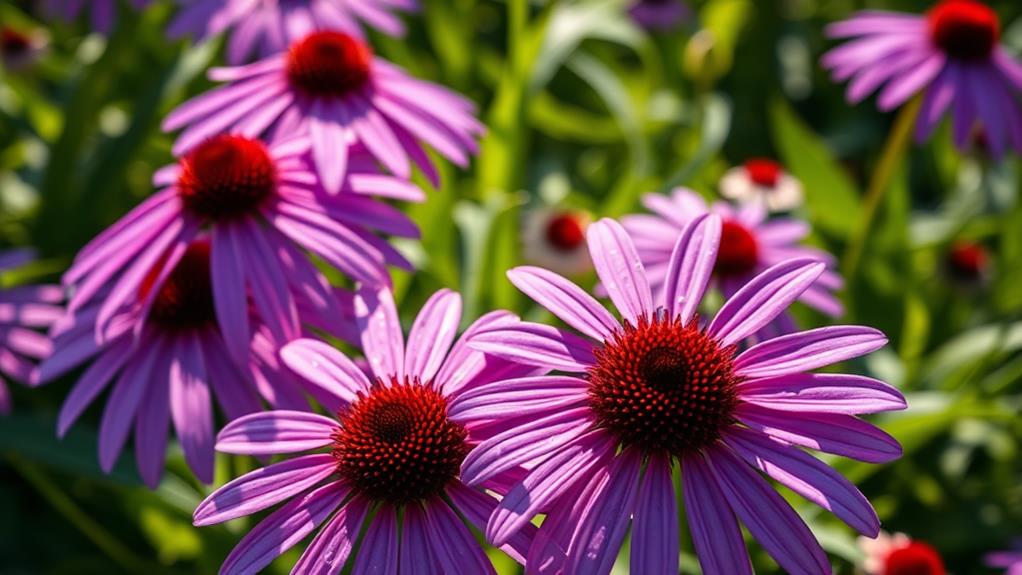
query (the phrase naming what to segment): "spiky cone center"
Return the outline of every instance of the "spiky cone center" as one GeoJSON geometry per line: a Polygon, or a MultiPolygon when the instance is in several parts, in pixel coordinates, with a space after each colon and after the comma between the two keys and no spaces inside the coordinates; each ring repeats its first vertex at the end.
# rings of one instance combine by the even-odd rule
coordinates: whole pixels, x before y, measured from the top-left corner
{"type": "MultiPolygon", "coordinates": [[[[216,319],[212,291],[210,264],[210,243],[206,240],[197,240],[188,247],[181,259],[159,287],[148,313],[147,320],[166,330],[180,330],[201,328],[215,323],[216,319]]],[[[139,287],[139,298],[142,302],[149,298],[163,269],[162,262],[151,269],[139,287]]]]}
{"type": "Polygon", "coordinates": [[[309,97],[318,98],[338,98],[343,97],[365,86],[370,80],[373,53],[367,44],[354,37],[343,33],[331,31],[319,31],[308,35],[291,46],[286,63],[286,75],[292,88],[309,97]]]}
{"type": "Polygon", "coordinates": [[[912,541],[909,545],[893,550],[886,558],[884,562],[884,575],[945,575],[945,570],[943,562],[938,552],[928,544],[918,541],[912,541]]]}
{"type": "Polygon", "coordinates": [[[641,317],[637,325],[627,324],[596,350],[596,363],[588,372],[588,398],[599,426],[612,432],[624,446],[634,446],[648,453],[665,453],[678,457],[705,449],[719,439],[724,428],[734,422],[733,414],[738,403],[737,386],[741,379],[733,373],[734,346],[724,347],[699,328],[696,318],[684,325],[678,318],[657,317],[641,317]]]}
{"type": "Polygon", "coordinates": [[[178,181],[178,190],[185,208],[202,217],[217,221],[222,221],[253,213],[277,191],[277,168],[264,143],[258,140],[236,135],[218,135],[207,140],[197,146],[180,160],[181,171],[178,181]]]}
{"type": "Polygon", "coordinates": [[[337,462],[338,473],[358,492],[369,498],[399,505],[440,495],[449,483],[457,478],[460,466],[468,452],[467,429],[447,417],[447,400],[430,386],[413,379],[404,381],[392,380],[388,386],[378,380],[370,391],[339,414],[340,425],[334,434],[332,452],[337,462]]]}
{"type": "Polygon", "coordinates": [[[988,59],[1000,38],[1001,27],[998,16],[991,8],[980,2],[973,0],[944,0],[932,8],[927,15],[931,38],[934,44],[949,56],[960,60],[975,61],[988,59]]]}

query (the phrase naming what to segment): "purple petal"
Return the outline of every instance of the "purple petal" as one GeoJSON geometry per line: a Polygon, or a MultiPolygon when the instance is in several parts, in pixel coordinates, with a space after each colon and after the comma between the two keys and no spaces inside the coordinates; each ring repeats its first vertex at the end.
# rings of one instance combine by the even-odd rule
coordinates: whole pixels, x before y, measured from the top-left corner
{"type": "Polygon", "coordinates": [[[310,384],[347,404],[355,402],[360,394],[369,394],[371,383],[359,367],[343,353],[326,343],[311,339],[300,339],[287,344],[280,350],[280,357],[284,364],[310,384]]]}
{"type": "Polygon", "coordinates": [[[504,417],[548,415],[548,411],[560,411],[574,407],[582,407],[587,400],[588,383],[582,379],[565,376],[537,376],[500,381],[474,388],[465,392],[452,401],[448,410],[448,416],[457,421],[480,419],[494,419],[504,417]]]}
{"type": "Polygon", "coordinates": [[[686,226],[674,246],[667,272],[664,295],[664,304],[670,318],[680,317],[682,323],[687,324],[697,310],[713,272],[719,246],[722,226],[721,219],[715,215],[703,214],[686,226]]]}
{"type": "Polygon", "coordinates": [[[426,503],[425,513],[427,526],[426,533],[429,540],[431,549],[440,567],[440,573],[449,573],[496,574],[495,569],[472,534],[461,520],[442,499],[437,498],[426,503]]]}
{"type": "Polygon", "coordinates": [[[314,538],[292,570],[292,575],[334,575],[340,571],[350,555],[372,503],[356,495],[346,503],[314,538]]]}
{"type": "Polygon", "coordinates": [[[201,348],[197,338],[184,336],[173,348],[175,356],[171,359],[169,380],[170,404],[172,419],[187,462],[198,478],[205,483],[211,483],[213,479],[214,449],[213,413],[212,402],[201,348]]]}
{"type": "Polygon", "coordinates": [[[729,449],[718,445],[707,450],[707,463],[716,482],[723,491],[732,509],[753,536],[785,571],[793,575],[815,575],[832,572],[826,555],[807,526],[786,501],[729,449]]]}
{"type": "Polygon", "coordinates": [[[734,427],[726,433],[724,441],[750,465],[820,506],[830,511],[860,533],[872,538],[879,534],[880,521],[866,497],[850,482],[830,467],[798,448],[780,442],[744,428],[734,427]]]}
{"type": "Polygon", "coordinates": [[[462,304],[460,295],[450,290],[443,289],[435,293],[424,305],[418,315],[409,333],[405,359],[405,367],[409,377],[417,377],[422,382],[431,381],[443,363],[457,334],[462,312],[462,304]]]}
{"type": "Polygon", "coordinates": [[[336,461],[331,454],[313,454],[287,460],[260,468],[241,476],[221,487],[207,497],[194,511],[193,518],[194,525],[203,526],[215,524],[253,514],[306,491],[336,472],[336,461]]]}
{"type": "Polygon", "coordinates": [[[483,332],[473,336],[469,344],[476,350],[512,361],[569,372],[584,372],[596,362],[592,343],[570,332],[544,325],[526,322],[521,322],[511,326],[503,326],[495,330],[483,332]]]}
{"type": "Polygon", "coordinates": [[[222,223],[213,227],[211,243],[210,266],[215,313],[226,345],[236,363],[243,366],[249,364],[250,325],[246,299],[247,290],[240,253],[242,249],[236,236],[234,223],[222,223]]]}
{"type": "Polygon", "coordinates": [[[430,533],[430,528],[426,523],[425,511],[420,503],[416,502],[405,506],[402,521],[399,561],[401,575],[428,575],[432,573],[443,573],[436,559],[436,554],[429,541],[430,533]]]}
{"type": "Polygon", "coordinates": [[[635,504],[631,545],[630,572],[654,575],[678,575],[679,539],[678,510],[670,459],[665,457],[651,457],[639,487],[638,497],[635,504]]]}
{"type": "Polygon", "coordinates": [[[788,411],[826,413],[863,414],[906,409],[906,403],[902,394],[896,389],[881,381],[863,376],[840,374],[807,374],[803,373],[750,381],[740,385],[738,389],[742,401],[781,411],[788,411]]]}
{"type": "Polygon", "coordinates": [[[695,550],[703,572],[708,574],[753,575],[750,559],[739,524],[724,493],[715,479],[702,454],[697,453],[684,458],[682,479],[686,511],[695,550]]]}
{"type": "MultiPolygon", "coordinates": [[[[133,355],[133,346],[128,342],[118,342],[111,345],[81,376],[66,398],[62,406],[58,417],[57,432],[58,437],[63,437],[71,426],[84,411],[107,386],[113,377],[125,364],[129,357],[133,355]]],[[[163,397],[164,403],[166,403],[166,396],[163,397]]]]}
{"type": "Polygon", "coordinates": [[[610,313],[591,296],[575,284],[554,272],[539,267],[523,266],[511,270],[506,274],[513,285],[570,326],[588,336],[600,341],[609,339],[614,332],[621,329],[620,324],[610,313]]]}
{"type": "Polygon", "coordinates": [[[306,537],[335,510],[349,493],[349,489],[340,482],[334,482],[292,501],[269,515],[247,534],[232,551],[221,566],[220,575],[254,575],[270,564],[274,559],[306,537]]]}
{"type": "Polygon", "coordinates": [[[370,523],[356,558],[352,573],[360,575],[397,575],[399,555],[397,518],[396,510],[390,505],[384,504],[370,523]]]}
{"type": "Polygon", "coordinates": [[[217,437],[216,450],[226,453],[246,455],[267,455],[299,452],[318,448],[328,445],[332,442],[331,435],[338,426],[337,422],[324,416],[306,412],[281,410],[253,414],[242,417],[228,424],[217,437]]]}
{"type": "Polygon", "coordinates": [[[361,288],[356,296],[355,303],[357,321],[361,332],[364,352],[373,372],[377,377],[386,382],[393,378],[401,379],[405,376],[404,361],[404,338],[392,293],[389,288],[361,288]]]}
{"type": "Polygon", "coordinates": [[[633,243],[622,226],[617,222],[608,218],[604,218],[587,227],[587,239],[589,249],[595,269],[610,298],[624,318],[634,325],[638,325],[638,320],[642,315],[653,311],[652,296],[641,261],[633,243]]]}
{"type": "MultiPolygon", "coordinates": [[[[140,476],[148,487],[155,490],[159,485],[164,469],[168,435],[171,419],[169,397],[169,383],[167,378],[154,378],[147,387],[139,409],[143,416],[135,417],[135,434],[134,439],[137,464],[140,476]]],[[[82,382],[88,381],[88,374],[82,376],[82,382]]]]}
{"type": "Polygon", "coordinates": [[[152,384],[154,380],[166,378],[166,372],[162,369],[169,360],[171,352],[160,341],[150,342],[151,346],[146,353],[128,363],[117,381],[105,406],[100,426],[99,441],[99,458],[101,467],[106,473],[111,470],[123,447],[147,386],[152,384]]]}
{"type": "Polygon", "coordinates": [[[812,259],[796,259],[777,264],[755,277],[726,302],[712,321],[708,329],[708,333],[718,338],[723,346],[736,344],[766,325],[783,311],[825,271],[825,264],[812,259]]]}
{"type": "Polygon", "coordinates": [[[870,353],[886,345],[887,339],[883,333],[871,328],[859,326],[831,326],[777,337],[751,347],[736,358],[734,368],[736,375],[751,378],[773,377],[803,372],[843,361],[870,353]]]}
{"type": "MultiPolygon", "coordinates": [[[[484,531],[488,520],[498,505],[500,501],[484,491],[468,487],[459,482],[454,482],[448,487],[446,492],[454,505],[477,530],[484,531]]],[[[512,535],[507,544],[499,548],[520,563],[524,565],[532,541],[536,533],[536,527],[530,524],[526,524],[512,535]]]]}

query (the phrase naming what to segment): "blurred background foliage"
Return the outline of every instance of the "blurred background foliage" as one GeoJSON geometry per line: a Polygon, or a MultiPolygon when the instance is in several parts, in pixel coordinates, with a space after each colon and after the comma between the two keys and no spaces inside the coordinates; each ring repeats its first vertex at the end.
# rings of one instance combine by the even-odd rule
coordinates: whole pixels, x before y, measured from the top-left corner
{"type": "MultiPolygon", "coordinates": [[[[421,76],[446,84],[474,98],[489,129],[480,155],[466,172],[442,165],[443,187],[408,210],[424,229],[422,242],[400,244],[422,271],[395,276],[403,311],[415,310],[437,287],[454,287],[466,296],[466,321],[500,306],[538,317],[503,274],[520,261],[520,222],[525,211],[545,204],[585,209],[598,216],[637,212],[640,194],[686,184],[712,197],[723,171],[753,155],[777,158],[806,185],[807,202],[801,213],[815,226],[812,241],[838,255],[849,283],[841,296],[850,310],[841,322],[874,325],[890,335],[891,345],[851,368],[893,382],[908,395],[910,410],[878,419],[904,445],[905,457],[885,467],[835,459],[833,463],[873,500],[887,529],[927,540],[942,551],[953,574],[983,573],[978,557],[1022,533],[1022,215],[1018,158],[993,161],[979,151],[962,155],[953,149],[947,128],[923,147],[907,142],[904,120],[877,112],[871,100],[851,108],[818,66],[819,55],[831,45],[822,35],[824,25],[867,7],[923,12],[929,1],[706,0],[692,3],[695,17],[676,31],[649,35],[625,18],[625,0],[533,1],[425,0],[423,13],[406,18],[410,33],[404,40],[372,35],[376,51],[421,76]],[[948,246],[960,239],[980,243],[993,254],[992,270],[986,280],[966,286],[947,276],[948,246]]],[[[185,98],[210,87],[203,71],[222,57],[218,40],[202,45],[167,41],[163,32],[175,7],[165,0],[138,14],[124,9],[110,38],[89,34],[84,24],[45,22],[28,0],[1,0],[0,23],[46,30],[50,48],[30,73],[3,72],[0,88],[0,242],[38,247],[45,258],[9,282],[56,278],[82,244],[149,194],[152,171],[172,161],[169,136],[159,132],[160,117],[185,98]]],[[[200,530],[190,527],[190,512],[209,490],[190,477],[178,450],[171,449],[169,471],[157,492],[143,488],[127,453],[112,475],[104,476],[95,462],[97,408],[62,441],[54,438],[54,420],[70,379],[33,392],[15,386],[15,414],[0,419],[0,574],[212,573],[249,524],[244,520],[200,530]]],[[[858,555],[850,529],[802,500],[790,497],[833,557],[837,573],[851,573],[858,555]]],[[[1022,48],[1022,3],[992,2],[1005,24],[1003,40],[1017,55],[1022,48]]],[[[252,459],[220,457],[217,484],[258,465],[252,459]]],[[[293,551],[274,564],[273,573],[286,573],[298,554],[293,551]]],[[[777,570],[762,552],[754,552],[758,573],[777,570]]],[[[805,324],[825,321],[804,308],[796,310],[805,324]]],[[[693,556],[684,554],[685,572],[698,572],[693,556]]],[[[516,573],[514,563],[499,557],[502,572],[516,573]]]]}

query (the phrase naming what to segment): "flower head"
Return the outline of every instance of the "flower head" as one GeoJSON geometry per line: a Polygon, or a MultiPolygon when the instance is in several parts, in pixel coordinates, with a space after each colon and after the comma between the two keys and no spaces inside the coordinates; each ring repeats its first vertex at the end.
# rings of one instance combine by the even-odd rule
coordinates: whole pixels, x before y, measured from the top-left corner
{"type": "Polygon", "coordinates": [[[863,566],[866,575],[946,575],[943,561],[938,551],[925,542],[912,539],[903,533],[888,534],[882,530],[875,538],[858,537],[859,546],[866,555],[863,566]]]}
{"type": "Polygon", "coordinates": [[[691,17],[691,10],[683,0],[633,0],[628,10],[631,17],[638,25],[651,30],[668,30],[676,28],[691,17]]]}
{"type": "MultiPolygon", "coordinates": [[[[64,298],[63,290],[58,286],[19,286],[0,289],[0,375],[0,414],[7,414],[12,408],[10,396],[4,378],[23,383],[30,383],[35,362],[48,356],[52,351],[52,345],[49,339],[37,330],[47,328],[61,316],[62,310],[58,305],[64,298]]],[[[30,262],[35,255],[29,250],[9,250],[0,253],[0,271],[10,270],[30,262]]]]}
{"type": "MultiPolygon", "coordinates": [[[[836,262],[831,254],[798,243],[809,234],[810,228],[805,222],[787,218],[768,219],[763,203],[754,202],[735,207],[721,201],[708,206],[700,196],[690,190],[678,188],[671,195],[649,194],[643,198],[644,205],[654,213],[650,215],[630,215],[622,218],[622,223],[635,242],[638,253],[648,272],[650,284],[658,291],[663,289],[673,247],[682,230],[693,220],[707,213],[716,213],[723,219],[719,248],[713,270],[714,283],[728,297],[734,294],[754,276],[775,265],[791,258],[813,258],[825,263],[827,268],[809,288],[800,294],[800,301],[828,315],[839,316],[843,313],[842,305],[830,292],[843,286],[841,278],[833,269],[836,262]]],[[[767,331],[782,332],[792,331],[795,325],[787,314],[782,314],[777,321],[771,323],[767,331]]]]}
{"type": "Polygon", "coordinates": [[[823,507],[866,535],[876,535],[880,524],[870,504],[853,485],[800,447],[876,462],[889,461],[901,455],[897,441],[855,415],[905,408],[901,393],[881,381],[855,375],[811,373],[813,369],[869,353],[885,344],[886,338],[876,330],[855,326],[828,327],[773,338],[741,351],[738,344],[775,318],[824,272],[825,264],[809,259],[788,260],[767,269],[736,292],[709,322],[695,314],[713,271],[722,232],[721,218],[703,214],[684,226],[670,258],[662,297],[654,297],[638,252],[622,226],[607,218],[591,225],[587,235],[595,269],[622,318],[621,322],[580,288],[560,276],[539,268],[517,268],[508,273],[512,283],[573,329],[569,330],[523,322],[481,330],[470,340],[474,349],[566,374],[533,379],[527,387],[511,380],[473,394],[473,401],[494,407],[480,415],[493,417],[535,402],[542,406],[503,433],[480,443],[462,464],[462,480],[473,486],[525,460],[535,460],[524,479],[508,491],[487,524],[486,537],[500,545],[541,512],[548,513],[527,559],[536,573],[609,573],[630,522],[632,526],[631,572],[665,574],[678,572],[678,503],[671,469],[680,464],[688,522],[704,573],[752,573],[739,519],[787,573],[830,573],[828,560],[809,529],[757,470],[823,507]]]}
{"type": "MultiPolygon", "coordinates": [[[[493,573],[493,568],[461,517],[481,529],[498,501],[482,488],[463,485],[458,476],[460,465],[472,445],[500,433],[530,411],[507,411],[501,421],[485,416],[500,406],[485,406],[469,399],[497,381],[508,379],[526,384],[538,369],[490,357],[469,348],[464,341],[475,332],[517,322],[513,315],[499,312],[480,317],[456,343],[462,301],[456,293],[443,289],[432,296],[414,321],[406,343],[390,291],[365,290],[355,299],[363,343],[370,369],[368,374],[338,350],[316,340],[300,340],[284,346],[280,357],[311,386],[330,398],[327,405],[335,417],[288,411],[253,414],[228,425],[218,438],[217,449],[226,453],[261,455],[327,450],[282,461],[242,476],[214,492],[195,511],[195,525],[219,523],[287,502],[255,527],[230,554],[219,572],[223,575],[256,572],[325,522],[292,571],[309,574],[331,566],[334,573],[343,569],[366,519],[376,510],[351,567],[353,575],[402,572],[453,573],[493,573]]],[[[503,549],[522,562],[534,530],[527,528],[506,541],[503,549]]],[[[485,486],[499,491],[515,476],[504,474],[485,486]]]]}
{"type": "MultiPolygon", "coordinates": [[[[214,248],[205,236],[190,240],[173,259],[174,264],[152,264],[130,296],[133,301],[123,304],[99,337],[96,325],[107,300],[101,297],[67,313],[53,328],[54,352],[38,368],[35,384],[48,383],[80,365],[90,363],[66,399],[58,419],[58,435],[63,435],[91,403],[109,387],[109,396],[100,422],[99,459],[102,470],[111,471],[132,432],[139,473],[149,486],[155,488],[162,474],[169,426],[172,422],[187,462],[201,482],[212,482],[213,472],[215,422],[213,406],[214,399],[229,420],[260,410],[262,401],[279,408],[309,409],[302,387],[277,361],[273,334],[255,312],[246,318],[253,331],[242,344],[248,351],[244,365],[235,361],[216,317],[214,287],[210,265],[214,248]]],[[[230,297],[245,302],[245,292],[237,288],[230,297]]],[[[109,299],[112,289],[106,288],[101,294],[109,299]]]]}
{"type": "Polygon", "coordinates": [[[171,38],[190,34],[202,40],[228,31],[227,58],[232,65],[242,64],[254,53],[261,58],[285,51],[291,43],[316,30],[334,29],[359,38],[363,37],[362,22],[392,36],[404,35],[404,24],[393,12],[418,10],[418,0],[231,0],[212,2],[205,0],[178,0],[181,10],[168,29],[171,38]]]}
{"type": "Polygon", "coordinates": [[[822,63],[838,81],[850,80],[848,100],[857,103],[879,89],[878,105],[883,111],[896,108],[917,94],[923,93],[922,107],[916,126],[916,139],[922,141],[929,137],[947,111],[951,110],[955,144],[960,149],[967,150],[974,130],[981,126],[987,136],[991,153],[998,157],[1009,147],[1022,153],[1022,112],[1018,100],[1022,87],[1022,67],[1000,44],[1000,21],[991,8],[976,0],[941,0],[925,16],[879,11],[866,11],[828,27],[828,35],[834,38],[851,39],[848,43],[832,50],[823,57],[822,63]]]}
{"type": "MultiPolygon", "coordinates": [[[[108,34],[112,29],[115,22],[119,3],[117,0],[44,0],[46,12],[56,17],[66,20],[75,20],[84,9],[89,10],[91,17],[91,25],[94,30],[102,34],[108,34]]],[[[142,10],[151,0],[129,0],[128,5],[137,10],[142,10]]]]}
{"type": "Polygon", "coordinates": [[[163,128],[168,131],[185,128],[174,146],[175,154],[183,154],[211,136],[229,130],[252,137],[269,136],[270,140],[295,136],[311,142],[313,160],[327,191],[337,193],[341,188],[354,151],[364,149],[399,178],[408,178],[413,161],[436,183],[438,175],[420,142],[424,142],[458,165],[467,165],[469,155],[477,150],[476,138],[484,129],[474,117],[474,105],[466,99],[435,84],[411,78],[399,67],[373,56],[370,47],[357,37],[338,31],[316,31],[292,41],[287,52],[274,55],[247,66],[211,69],[209,79],[229,83],[180,105],[164,120],[163,128]]]}
{"type": "Polygon", "coordinates": [[[343,322],[334,292],[304,250],[312,252],[357,281],[375,284],[388,283],[387,264],[411,268],[410,264],[374,232],[417,238],[418,229],[405,214],[372,196],[409,200],[421,200],[422,192],[412,184],[379,173],[371,159],[363,155],[351,158],[348,178],[338,195],[324,193],[307,159],[310,145],[306,138],[269,144],[243,136],[222,134],[208,138],[191,149],[177,163],[159,170],[153,180],[159,191],[86,246],[65,275],[65,283],[75,288],[70,307],[75,310],[99,299],[96,325],[103,333],[125,305],[151,306],[154,299],[133,300],[155,265],[168,274],[183,254],[186,246],[208,229],[212,253],[209,260],[213,310],[228,347],[240,366],[248,363],[250,332],[247,292],[264,326],[278,342],[289,341],[300,334],[302,309],[316,310],[312,320],[343,337],[353,330],[343,322]]]}
{"type": "Polygon", "coordinates": [[[582,212],[563,209],[539,208],[528,213],[525,217],[522,231],[523,253],[524,259],[531,263],[545,267],[566,275],[577,275],[592,269],[585,241],[585,231],[590,221],[589,214],[582,212]]]}
{"type": "Polygon", "coordinates": [[[728,199],[742,203],[757,201],[763,201],[770,211],[788,211],[801,206],[803,195],[801,183],[783,169],[781,165],[771,160],[763,158],[750,158],[743,164],[730,169],[721,180],[719,184],[721,195],[728,199]]]}

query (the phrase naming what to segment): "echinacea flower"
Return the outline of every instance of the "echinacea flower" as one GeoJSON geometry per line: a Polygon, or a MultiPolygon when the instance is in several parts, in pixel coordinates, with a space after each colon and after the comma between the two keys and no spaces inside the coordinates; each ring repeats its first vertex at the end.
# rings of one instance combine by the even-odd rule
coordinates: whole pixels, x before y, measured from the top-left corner
{"type": "Polygon", "coordinates": [[[583,211],[551,208],[536,208],[525,215],[521,236],[524,260],[530,263],[551,269],[563,275],[578,275],[592,269],[585,241],[585,231],[590,221],[590,216],[583,211]]]}
{"type": "Polygon", "coordinates": [[[1022,575],[1022,551],[1003,551],[988,554],[983,560],[988,567],[1005,569],[1004,575],[1022,575]]]}
{"type": "Polygon", "coordinates": [[[922,141],[929,137],[949,109],[952,117],[954,140],[959,149],[966,150],[974,130],[980,127],[985,131],[992,154],[997,158],[1009,147],[1022,153],[1022,110],[1019,105],[1019,95],[1022,90],[1022,67],[999,42],[1001,27],[997,14],[988,6],[975,0],[941,0],[924,15],[879,11],[861,12],[847,20],[830,25],[826,33],[833,38],[849,39],[848,43],[834,49],[822,57],[822,63],[837,81],[851,80],[846,97],[855,104],[879,89],[878,106],[882,111],[896,108],[917,94],[923,93],[922,107],[916,125],[916,140],[922,141]]]}
{"type": "MultiPolygon", "coordinates": [[[[255,573],[325,523],[292,570],[293,574],[339,573],[343,569],[366,522],[367,530],[347,572],[357,575],[381,573],[496,573],[463,520],[481,529],[498,501],[483,489],[463,485],[458,478],[459,465],[473,444],[506,429],[509,423],[527,417],[536,406],[504,411],[498,419],[491,416],[501,408],[474,399],[495,381],[512,378],[525,387],[537,369],[485,356],[469,348],[464,341],[475,332],[518,321],[512,314],[497,312],[481,317],[453,346],[461,316],[461,297],[445,289],[433,295],[414,320],[406,345],[390,291],[362,291],[356,299],[363,344],[371,371],[368,375],[337,349],[316,340],[293,341],[281,350],[282,360],[311,385],[332,396],[334,417],[287,411],[257,413],[235,421],[221,432],[216,447],[222,452],[253,455],[287,454],[320,449],[330,450],[284,460],[242,476],[215,491],[194,512],[195,525],[210,525],[254,513],[287,501],[244,537],[221,566],[220,575],[255,573]]],[[[521,562],[528,549],[533,529],[527,527],[505,542],[504,550],[521,562]]],[[[496,482],[486,487],[500,490],[496,482]]]]}
{"type": "Polygon", "coordinates": [[[915,540],[903,533],[888,534],[882,530],[875,538],[859,537],[858,542],[860,548],[865,554],[863,569],[866,575],[945,575],[946,571],[940,554],[930,545],[922,541],[915,540]]]}
{"type": "Polygon", "coordinates": [[[36,62],[45,51],[48,43],[46,34],[38,30],[23,30],[8,26],[0,26],[0,60],[7,71],[20,71],[30,67],[36,62]]]}
{"type": "MultiPolygon", "coordinates": [[[[763,204],[755,202],[736,207],[720,201],[708,206],[701,196],[686,188],[678,188],[669,195],[648,194],[642,198],[643,205],[655,214],[625,215],[621,222],[634,241],[652,286],[659,291],[665,283],[674,245],[685,226],[697,217],[710,212],[718,214],[724,220],[719,249],[713,269],[715,283],[727,298],[732,296],[754,276],[779,263],[792,258],[813,258],[825,263],[827,268],[810,287],[801,293],[799,301],[828,315],[836,317],[843,313],[843,305],[830,291],[842,288],[842,279],[833,269],[836,264],[835,258],[827,252],[798,243],[811,233],[807,222],[791,218],[768,219],[763,204]]],[[[795,326],[788,314],[783,312],[767,329],[782,332],[792,331],[795,326]]]]}
{"type": "MultiPolygon", "coordinates": [[[[91,25],[94,30],[102,34],[107,34],[111,31],[116,20],[117,12],[120,2],[116,0],[44,0],[45,11],[49,14],[67,21],[75,20],[85,8],[90,12],[91,25]]],[[[128,0],[127,4],[136,10],[142,10],[151,0],[128,0]]]]}
{"type": "Polygon", "coordinates": [[[345,178],[352,150],[361,146],[399,178],[408,178],[413,161],[436,185],[438,176],[420,140],[461,167],[467,164],[469,155],[477,150],[476,138],[484,129],[474,117],[474,105],[468,100],[440,86],[410,77],[405,71],[381,58],[374,57],[369,46],[354,36],[336,31],[317,31],[293,42],[287,51],[245,66],[210,70],[209,79],[229,83],[192,99],[175,109],[163,122],[164,131],[186,128],[174,144],[174,154],[184,153],[210,136],[229,130],[252,137],[264,135],[271,139],[301,135],[311,141],[313,160],[327,190],[336,194],[345,178]]]}
{"type": "Polygon", "coordinates": [[[166,271],[173,267],[187,245],[206,228],[210,231],[212,247],[211,266],[214,310],[227,344],[239,365],[246,365],[250,338],[246,293],[249,289],[255,308],[278,342],[290,341],[299,335],[298,299],[318,305],[318,316],[327,321],[340,316],[326,281],[303,250],[314,253],[355,280],[375,284],[389,283],[386,265],[412,266],[374,231],[415,238],[419,229],[401,211],[371,196],[421,201],[422,191],[410,183],[379,173],[373,161],[364,155],[353,157],[344,186],[338,195],[324,194],[306,158],[310,147],[309,139],[297,138],[267,146],[261,141],[236,135],[219,135],[203,141],[177,162],[156,172],[153,183],[161,189],[85,247],[63,278],[73,288],[72,310],[101,297],[96,323],[103,331],[127,301],[131,301],[154,265],[161,264],[166,271]]]}
{"type": "Polygon", "coordinates": [[[477,350],[561,373],[527,382],[505,381],[474,394],[474,401],[493,406],[490,418],[538,403],[529,418],[478,445],[462,464],[461,479],[474,486],[529,459],[527,476],[508,491],[487,524],[486,538],[500,545],[541,512],[548,513],[527,558],[531,573],[608,574],[631,523],[631,573],[677,575],[679,552],[678,502],[672,470],[680,464],[688,526],[704,573],[738,575],[752,573],[739,519],[786,573],[830,574],[830,563],[808,527],[757,470],[831,512],[864,535],[877,535],[880,523],[869,502],[849,481],[801,447],[877,463],[891,461],[902,454],[898,442],[857,415],[905,408],[904,397],[894,388],[870,377],[809,371],[868,353],[887,343],[883,333],[861,326],[824,327],[770,339],[739,352],[738,345],[777,316],[824,272],[825,264],[809,259],[788,260],[769,268],[735,293],[708,323],[695,314],[713,272],[723,222],[717,215],[702,215],[685,227],[674,244],[663,298],[654,298],[639,254],[622,226],[607,218],[590,225],[587,237],[595,268],[623,322],[575,284],[542,268],[517,268],[508,273],[513,284],[573,329],[523,322],[479,331],[469,342],[477,350]]]}
{"type": "MultiPolygon", "coordinates": [[[[210,263],[215,257],[208,239],[201,237],[188,244],[167,274],[161,265],[152,266],[128,302],[120,309],[104,339],[97,337],[95,324],[105,302],[102,298],[68,314],[53,326],[54,353],[38,366],[35,384],[48,383],[78,366],[91,361],[64,402],[58,418],[58,435],[63,436],[89,405],[107,388],[112,386],[102,417],[99,432],[99,461],[104,472],[112,469],[132,432],[138,468],[145,483],[154,489],[162,475],[168,430],[171,421],[184,453],[185,459],[201,482],[212,482],[214,455],[214,398],[229,420],[260,410],[262,401],[279,408],[308,409],[303,389],[289,372],[282,369],[275,355],[278,345],[256,316],[248,319],[254,333],[242,343],[253,348],[242,369],[229,352],[226,336],[217,326],[210,263]]],[[[231,297],[245,302],[245,291],[235,284],[231,297]]]]}
{"type": "MultiPolygon", "coordinates": [[[[0,377],[0,414],[8,414],[11,409],[11,397],[4,378],[21,383],[28,383],[36,361],[46,358],[52,351],[51,342],[45,335],[35,330],[47,328],[62,315],[62,309],[58,305],[64,298],[63,290],[58,286],[32,285],[0,288],[0,373],[4,377],[0,377]]],[[[29,263],[35,255],[29,250],[18,249],[0,252],[0,271],[5,271],[29,263]]]]}
{"type": "Polygon", "coordinates": [[[176,0],[182,8],[167,30],[174,39],[190,33],[199,41],[230,31],[226,52],[228,62],[233,65],[242,64],[253,52],[261,58],[286,50],[291,43],[316,30],[334,29],[359,38],[363,36],[361,22],[392,36],[402,36],[405,30],[402,21],[393,11],[416,11],[419,0],[176,0]]]}
{"type": "Polygon", "coordinates": [[[801,183],[776,162],[765,158],[750,158],[741,165],[728,170],[722,178],[719,185],[721,195],[730,200],[742,203],[757,201],[764,201],[769,211],[789,211],[800,206],[803,199],[803,192],[801,183]]]}
{"type": "Polygon", "coordinates": [[[632,0],[628,10],[631,17],[638,25],[651,30],[668,30],[676,27],[690,18],[691,10],[683,0],[632,0]]]}

